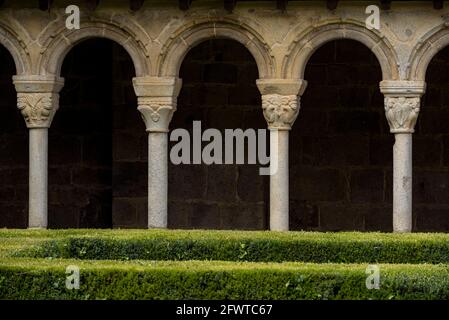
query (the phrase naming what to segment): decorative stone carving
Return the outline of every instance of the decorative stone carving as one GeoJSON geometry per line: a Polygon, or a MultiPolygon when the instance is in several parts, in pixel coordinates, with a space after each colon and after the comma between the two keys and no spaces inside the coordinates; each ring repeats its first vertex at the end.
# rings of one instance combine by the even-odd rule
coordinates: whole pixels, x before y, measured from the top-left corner
{"type": "Polygon", "coordinates": [[[147,132],[168,132],[168,127],[173,115],[174,111],[176,111],[176,103],[175,99],[164,97],[154,98],[144,97],[140,97],[139,100],[139,104],[138,109],[141,113],[143,119],[146,125],[147,132]]]}
{"type": "Polygon", "coordinates": [[[414,127],[416,123],[420,108],[420,97],[401,97],[385,97],[385,110],[387,119],[390,126],[390,131],[393,133],[414,133],[414,127]]]}
{"type": "Polygon", "coordinates": [[[54,115],[57,110],[59,106],[59,94],[55,93],[17,93],[17,106],[24,118],[28,128],[49,128],[53,119],[54,115]]]}
{"type": "Polygon", "coordinates": [[[288,95],[270,94],[262,95],[262,105],[264,116],[267,122],[270,129],[286,130],[290,130],[292,126],[298,115],[299,110],[300,106],[300,97],[296,95],[288,95]]]}

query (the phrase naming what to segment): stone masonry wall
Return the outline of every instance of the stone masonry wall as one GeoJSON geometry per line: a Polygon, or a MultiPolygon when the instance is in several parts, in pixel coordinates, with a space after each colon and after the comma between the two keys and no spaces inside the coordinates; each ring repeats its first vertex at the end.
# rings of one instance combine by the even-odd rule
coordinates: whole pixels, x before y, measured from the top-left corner
{"type": "Polygon", "coordinates": [[[27,226],[28,218],[28,131],[22,116],[16,106],[16,93],[12,81],[12,76],[16,73],[13,59],[9,53],[4,47],[0,46],[0,227],[8,227],[23,228],[27,226]]]}
{"type": "Polygon", "coordinates": [[[112,171],[112,150],[111,135],[112,127],[111,88],[112,44],[108,40],[86,40],[74,48],[66,56],[62,69],[62,75],[65,79],[65,84],[60,94],[60,108],[56,114],[51,128],[49,132],[49,228],[80,227],[111,227],[112,171]]]}
{"type": "Polygon", "coordinates": [[[302,97],[301,110],[291,132],[290,141],[290,173],[291,229],[334,230],[392,230],[391,202],[392,188],[390,178],[392,174],[392,156],[391,152],[393,140],[384,114],[383,97],[378,90],[381,79],[381,71],[376,58],[366,46],[351,40],[340,40],[327,43],[318,49],[308,62],[304,78],[308,81],[308,86],[302,97]]]}
{"type": "Polygon", "coordinates": [[[427,85],[427,92],[423,98],[420,115],[418,119],[414,136],[413,153],[413,189],[414,223],[415,231],[449,231],[449,128],[448,124],[449,116],[449,47],[446,47],[435,56],[429,66],[426,79],[427,85]]]}
{"type": "MultiPolygon", "coordinates": [[[[202,43],[190,51],[184,61],[180,71],[180,76],[183,80],[183,86],[178,101],[178,108],[170,125],[171,129],[183,128],[192,133],[192,123],[195,119],[201,121],[203,131],[209,128],[217,128],[224,134],[224,129],[246,128],[267,128],[261,110],[261,98],[255,82],[258,77],[258,71],[254,60],[246,48],[235,41],[227,40],[210,40],[202,43]]],[[[177,165],[169,164],[169,208],[168,217],[169,227],[176,228],[255,229],[266,229],[268,210],[268,179],[258,175],[259,165],[177,165]]]]}

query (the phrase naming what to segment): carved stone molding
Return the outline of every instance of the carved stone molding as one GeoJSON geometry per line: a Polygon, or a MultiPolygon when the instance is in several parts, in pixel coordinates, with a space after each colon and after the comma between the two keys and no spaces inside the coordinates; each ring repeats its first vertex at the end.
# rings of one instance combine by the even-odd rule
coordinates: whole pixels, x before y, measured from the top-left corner
{"type": "Polygon", "coordinates": [[[262,95],[262,105],[264,116],[267,122],[270,129],[286,130],[290,130],[292,126],[298,115],[300,107],[300,96],[294,95],[266,94],[268,95],[262,95]]]}
{"type": "Polygon", "coordinates": [[[59,107],[59,94],[55,93],[17,93],[17,106],[24,118],[28,128],[49,128],[53,119],[54,115],[59,107]]]}
{"type": "Polygon", "coordinates": [[[420,108],[420,97],[385,97],[385,111],[386,115],[390,128],[391,133],[413,133],[414,129],[418,116],[420,108]]]}
{"type": "Polygon", "coordinates": [[[145,123],[147,132],[167,132],[170,130],[168,128],[172,118],[174,111],[176,111],[176,99],[168,97],[159,97],[155,98],[151,97],[139,97],[138,100],[138,109],[141,113],[143,119],[145,123]]]}

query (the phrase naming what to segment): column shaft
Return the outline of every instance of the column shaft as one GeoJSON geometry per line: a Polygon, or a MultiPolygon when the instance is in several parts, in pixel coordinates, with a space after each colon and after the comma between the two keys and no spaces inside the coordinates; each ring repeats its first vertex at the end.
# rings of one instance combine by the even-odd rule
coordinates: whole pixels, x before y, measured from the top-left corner
{"type": "Polygon", "coordinates": [[[149,132],[148,141],[148,228],[167,228],[167,211],[168,189],[168,134],[165,132],[149,132]]]}
{"type": "Polygon", "coordinates": [[[47,228],[47,206],[48,180],[47,176],[48,168],[48,128],[30,128],[29,133],[29,228],[47,228]]]}
{"type": "Polygon", "coordinates": [[[270,130],[270,152],[277,151],[277,155],[275,157],[271,156],[271,161],[277,161],[277,171],[270,176],[270,230],[279,231],[289,231],[289,130],[270,130]]]}
{"type": "Polygon", "coordinates": [[[412,228],[412,133],[395,133],[395,143],[393,149],[393,232],[411,232],[412,228]]]}

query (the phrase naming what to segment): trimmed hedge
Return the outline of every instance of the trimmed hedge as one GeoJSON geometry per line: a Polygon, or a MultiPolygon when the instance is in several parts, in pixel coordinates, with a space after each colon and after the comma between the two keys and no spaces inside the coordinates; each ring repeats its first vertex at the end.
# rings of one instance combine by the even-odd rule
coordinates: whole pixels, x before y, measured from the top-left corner
{"type": "Polygon", "coordinates": [[[71,233],[65,237],[61,235],[24,249],[16,249],[12,255],[19,257],[54,258],[69,258],[93,260],[173,260],[177,261],[190,260],[250,261],[257,262],[273,262],[296,261],[319,263],[443,263],[449,263],[449,236],[424,234],[407,235],[343,233],[314,233],[294,232],[289,234],[262,232],[221,232],[161,231],[131,232],[127,235],[123,233],[111,231],[108,233],[83,233],[87,236],[71,233]]]}
{"type": "Polygon", "coordinates": [[[380,265],[380,289],[367,289],[365,283],[367,276],[365,272],[366,265],[276,263],[208,262],[193,261],[183,262],[156,262],[144,261],[124,262],[60,260],[36,259],[3,260],[0,264],[0,299],[249,299],[414,299],[449,299],[449,269],[445,266],[415,265],[380,265]],[[66,275],[65,268],[72,264],[80,266],[80,290],[68,290],[65,286],[66,275]]]}

